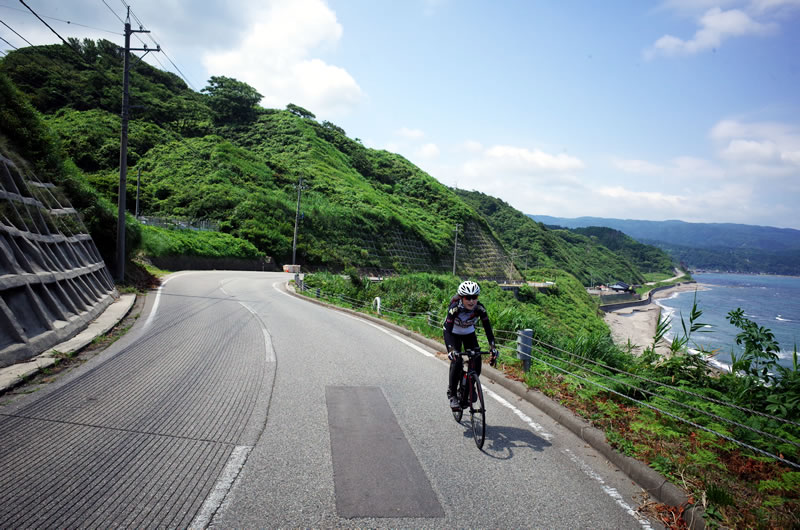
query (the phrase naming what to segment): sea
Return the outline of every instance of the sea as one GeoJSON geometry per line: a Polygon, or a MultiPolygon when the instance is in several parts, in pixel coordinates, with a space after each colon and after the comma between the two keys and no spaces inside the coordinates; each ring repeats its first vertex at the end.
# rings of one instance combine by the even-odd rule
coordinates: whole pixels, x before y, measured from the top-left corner
{"type": "Polygon", "coordinates": [[[729,311],[742,308],[746,317],[759,325],[771,330],[780,346],[779,363],[787,367],[792,367],[792,353],[797,345],[800,358],[800,277],[710,273],[694,273],[693,277],[701,286],[695,291],[682,292],[656,302],[662,307],[662,314],[670,318],[672,327],[669,338],[676,334],[682,335],[681,314],[687,326],[695,298],[702,315],[699,321],[707,325],[702,332],[695,332],[690,338],[690,348],[717,352],[709,361],[721,368],[729,369],[731,361],[731,351],[739,353],[744,349],[736,344],[736,336],[740,331],[725,319],[729,311]]]}

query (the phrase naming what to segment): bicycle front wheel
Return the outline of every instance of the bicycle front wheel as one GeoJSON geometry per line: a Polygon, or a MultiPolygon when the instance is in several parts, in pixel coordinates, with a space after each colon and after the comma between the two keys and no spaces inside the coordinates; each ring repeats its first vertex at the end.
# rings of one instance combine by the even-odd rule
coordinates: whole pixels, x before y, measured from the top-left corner
{"type": "MultiPolygon", "coordinates": [[[[460,406],[458,409],[450,409],[456,422],[461,423],[462,418],[463,414],[463,410],[460,406]]],[[[462,390],[462,386],[459,384],[456,394],[459,398],[459,402],[461,402],[461,398],[460,398],[462,390]]]]}
{"type": "Polygon", "coordinates": [[[485,421],[485,414],[484,397],[481,384],[479,380],[475,379],[473,383],[473,391],[477,397],[476,402],[470,407],[471,418],[471,422],[474,440],[478,448],[482,449],[485,439],[486,426],[485,421]],[[476,404],[479,408],[475,408],[476,404]]]}

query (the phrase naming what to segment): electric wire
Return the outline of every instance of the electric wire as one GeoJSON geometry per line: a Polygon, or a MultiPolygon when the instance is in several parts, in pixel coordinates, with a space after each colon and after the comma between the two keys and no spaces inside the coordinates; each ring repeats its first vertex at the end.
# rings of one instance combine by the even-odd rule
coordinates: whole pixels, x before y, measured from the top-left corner
{"type": "Polygon", "coordinates": [[[124,26],[125,22],[116,12],[106,1],[107,0],[101,0],[103,3],[114,15],[124,26]]]}
{"type": "MultiPolygon", "coordinates": [[[[151,31],[145,35],[157,46],[180,76],[193,90],[198,91],[192,82],[186,77],[182,71],[156,40],[151,31]]],[[[129,10],[130,15],[138,25],[141,28],[146,27],[133,10],[129,10]]],[[[141,42],[144,47],[148,47],[146,44],[138,34],[135,34],[136,38],[141,42]]],[[[131,6],[123,0],[120,1],[127,11],[131,6]]],[[[163,70],[167,70],[160,61],[157,59],[155,60],[161,65],[163,70]]],[[[104,4],[105,4],[111,9],[106,2],[106,0],[102,0],[104,4]]]]}
{"type": "MultiPolygon", "coordinates": [[[[714,419],[719,420],[756,433],[765,436],[770,437],[800,448],[800,443],[795,442],[760,430],[726,418],[722,417],[710,412],[704,411],[693,406],[648,390],[637,387],[634,385],[614,378],[613,376],[600,373],[573,362],[546,352],[540,345],[537,350],[549,357],[568,364],[591,374],[608,379],[616,383],[624,385],[639,392],[650,395],[654,397],[662,399],[668,402],[707,416],[714,419]]],[[[573,372],[567,372],[573,375],[577,375],[573,372]]],[[[522,355],[528,355],[523,352],[522,355]]],[[[531,359],[535,358],[531,355],[531,359]]]]}
{"type": "MultiPolygon", "coordinates": [[[[102,28],[87,25],[51,16],[45,15],[39,15],[43,18],[60,22],[67,24],[95,30],[104,32],[116,35],[120,35],[120,33],[102,28]]],[[[32,14],[29,11],[11,6],[5,5],[0,5],[1,8],[6,8],[12,10],[17,11],[28,14],[32,14]]]]}
{"type": "Polygon", "coordinates": [[[1,19],[0,22],[14,33],[20,38],[28,44],[28,45],[33,46],[33,44],[31,43],[5,22],[1,19]]]}
{"type": "Polygon", "coordinates": [[[18,48],[16,47],[4,38],[1,36],[0,35],[0,40],[1,40],[7,44],[9,46],[15,50],[18,50],[18,48]]]}
{"type": "Polygon", "coordinates": [[[610,370],[642,380],[656,385],[665,387],[685,394],[721,405],[733,408],[748,414],[755,414],[763,417],[795,426],[800,428],[800,423],[757,411],[731,403],[690,391],[683,388],[656,381],[621,369],[610,366],[600,362],[562,349],[558,347],[544,342],[538,339],[532,340],[543,346],[583,360],[610,370]]]}
{"type": "Polygon", "coordinates": [[[599,387],[623,398],[634,402],[677,420],[710,433],[749,449],[762,454],[796,468],[800,470],[800,464],[795,463],[782,457],[740,441],[721,433],[716,432],[711,429],[681,417],[675,414],[660,409],[652,405],[626,395],[602,384],[591,380],[570,372],[565,369],[547,362],[539,358],[534,358],[539,362],[572,376],[599,387]]]}

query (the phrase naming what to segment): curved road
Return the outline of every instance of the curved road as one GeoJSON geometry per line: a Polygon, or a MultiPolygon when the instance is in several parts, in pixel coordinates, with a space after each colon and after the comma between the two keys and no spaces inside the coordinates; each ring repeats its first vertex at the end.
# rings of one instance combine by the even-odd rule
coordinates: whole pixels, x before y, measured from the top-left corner
{"type": "Polygon", "coordinates": [[[445,398],[447,365],[432,355],[431,350],[380,326],[288,295],[282,287],[291,276],[279,273],[233,272],[183,272],[170,276],[158,293],[149,295],[141,318],[127,335],[90,362],[50,386],[0,410],[0,527],[386,527],[441,527],[648,528],[656,526],[634,512],[641,490],[591,448],[527,403],[487,380],[487,440],[482,453],[475,447],[467,424],[454,423],[445,398]]]}

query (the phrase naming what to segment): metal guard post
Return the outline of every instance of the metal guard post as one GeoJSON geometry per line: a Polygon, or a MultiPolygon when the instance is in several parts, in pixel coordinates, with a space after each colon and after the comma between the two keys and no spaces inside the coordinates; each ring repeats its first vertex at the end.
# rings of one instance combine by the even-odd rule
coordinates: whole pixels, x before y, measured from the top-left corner
{"type": "Polygon", "coordinates": [[[525,329],[523,330],[518,330],[517,347],[517,358],[522,360],[524,372],[529,372],[531,364],[532,342],[533,329],[525,329]]]}

